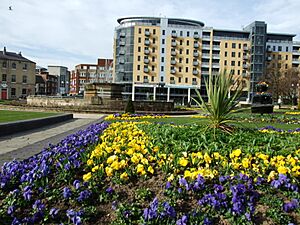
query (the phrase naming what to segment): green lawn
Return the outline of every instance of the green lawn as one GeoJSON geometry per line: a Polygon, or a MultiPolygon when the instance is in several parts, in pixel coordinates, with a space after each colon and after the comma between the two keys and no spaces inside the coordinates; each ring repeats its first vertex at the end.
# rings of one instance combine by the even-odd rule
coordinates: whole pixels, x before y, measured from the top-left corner
{"type": "Polygon", "coordinates": [[[15,121],[22,120],[32,119],[45,117],[57,115],[57,113],[40,112],[36,112],[18,111],[4,110],[0,110],[0,123],[9,122],[15,121]]]}

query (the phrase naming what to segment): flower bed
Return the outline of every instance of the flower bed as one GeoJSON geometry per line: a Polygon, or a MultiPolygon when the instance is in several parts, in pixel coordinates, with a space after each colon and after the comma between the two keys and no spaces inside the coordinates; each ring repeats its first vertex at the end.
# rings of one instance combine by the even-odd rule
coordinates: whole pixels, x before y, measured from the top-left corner
{"type": "Polygon", "coordinates": [[[300,143],[299,136],[286,132],[263,133],[253,130],[239,130],[232,135],[217,132],[218,140],[213,133],[198,125],[179,126],[168,124],[155,124],[148,122],[131,122],[104,123],[95,125],[82,132],[69,136],[56,146],[51,146],[41,153],[22,162],[13,161],[4,165],[1,173],[0,220],[5,224],[61,223],[86,224],[244,224],[251,224],[258,221],[274,224],[300,224],[300,213],[299,209],[300,143]]]}
{"type": "Polygon", "coordinates": [[[107,117],[104,119],[108,121],[111,120],[135,120],[148,119],[163,118],[167,118],[171,117],[163,114],[133,114],[123,113],[125,114],[115,113],[117,114],[112,114],[107,116],[107,117]]]}

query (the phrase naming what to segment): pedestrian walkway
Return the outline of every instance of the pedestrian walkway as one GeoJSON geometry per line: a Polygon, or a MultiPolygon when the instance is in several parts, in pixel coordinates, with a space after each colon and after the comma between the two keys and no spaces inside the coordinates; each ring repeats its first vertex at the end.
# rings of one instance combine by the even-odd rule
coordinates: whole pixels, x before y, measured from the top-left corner
{"type": "Polygon", "coordinates": [[[90,125],[90,124],[102,121],[104,114],[74,114],[74,119],[72,120],[40,128],[40,129],[31,130],[24,132],[8,136],[0,137],[0,166],[6,161],[10,161],[14,159],[21,160],[25,159],[40,152],[43,148],[48,147],[50,143],[55,144],[62,140],[66,136],[74,133],[81,129],[84,129],[90,125]]]}

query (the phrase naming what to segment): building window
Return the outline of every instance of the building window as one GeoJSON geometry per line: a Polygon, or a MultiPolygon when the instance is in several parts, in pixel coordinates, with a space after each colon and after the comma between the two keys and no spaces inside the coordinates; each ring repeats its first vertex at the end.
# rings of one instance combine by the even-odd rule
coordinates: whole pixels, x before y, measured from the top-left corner
{"type": "Polygon", "coordinates": [[[231,66],[235,66],[235,61],[231,61],[231,66]]]}
{"type": "Polygon", "coordinates": [[[153,44],[155,44],[156,40],[157,39],[153,38],[153,44]]]}
{"type": "Polygon", "coordinates": [[[180,45],[184,44],[183,43],[182,39],[181,41],[180,39],[180,45]]]}
{"type": "Polygon", "coordinates": [[[239,43],[239,49],[241,49],[241,43],[239,43]]]}
{"type": "Polygon", "coordinates": [[[164,77],[161,77],[161,82],[165,81],[164,80],[164,77]]]}
{"type": "Polygon", "coordinates": [[[276,51],[276,46],[273,46],[273,51],[276,51]]]}
{"type": "Polygon", "coordinates": [[[288,60],[288,55],[286,55],[286,60],[288,60]]]}
{"type": "Polygon", "coordinates": [[[152,57],[152,62],[155,62],[155,56],[152,57]]]}
{"type": "Polygon", "coordinates": [[[154,78],[156,77],[152,76],[151,77],[151,81],[154,82],[154,78]]]}
{"type": "Polygon", "coordinates": [[[140,33],[141,35],[142,30],[140,27],[138,30],[139,35],[140,33]]]}
{"type": "Polygon", "coordinates": [[[185,81],[185,83],[188,83],[188,78],[186,76],[185,81]]]}
{"type": "Polygon", "coordinates": [[[164,69],[164,66],[161,66],[161,70],[163,73],[164,69]]]}
{"type": "Polygon", "coordinates": [[[281,52],[282,50],[282,46],[278,46],[278,51],[281,52]]]}
{"type": "Polygon", "coordinates": [[[27,94],[27,90],[26,89],[22,89],[22,95],[26,95],[27,94]]]}
{"type": "Polygon", "coordinates": [[[2,81],[6,82],[7,80],[7,75],[6,74],[2,74],[2,81]]]}
{"type": "Polygon", "coordinates": [[[165,44],[165,39],[162,39],[162,44],[165,44]]]}
{"type": "Polygon", "coordinates": [[[152,50],[153,53],[155,53],[155,47],[153,47],[152,50]]]}
{"type": "Polygon", "coordinates": [[[242,65],[241,64],[240,60],[239,62],[238,60],[238,66],[242,65]]]}
{"type": "Polygon", "coordinates": [[[152,65],[152,71],[155,71],[155,67],[156,66],[152,65]]]}
{"type": "Polygon", "coordinates": [[[278,55],[278,60],[281,60],[282,59],[281,55],[278,55]]]}
{"type": "Polygon", "coordinates": [[[227,66],[227,60],[224,60],[224,66],[227,66]]]}
{"type": "Polygon", "coordinates": [[[141,37],[138,38],[138,43],[141,43],[141,37]]]}
{"type": "Polygon", "coordinates": [[[240,70],[238,70],[238,75],[240,75],[240,70]]]}
{"type": "Polygon", "coordinates": [[[191,36],[190,35],[190,32],[188,30],[187,32],[187,37],[191,36]]]}
{"type": "Polygon", "coordinates": [[[189,49],[186,49],[186,54],[189,55],[189,49]]]}
{"type": "Polygon", "coordinates": [[[16,82],[16,75],[12,75],[11,78],[11,82],[16,82]]]}
{"type": "Polygon", "coordinates": [[[7,68],[7,62],[4,61],[2,64],[3,69],[4,68],[7,68]]]}
{"type": "Polygon", "coordinates": [[[278,68],[281,68],[281,63],[276,64],[278,65],[278,68]]]}
{"type": "Polygon", "coordinates": [[[182,72],[182,67],[179,67],[179,72],[182,72]]]}
{"type": "Polygon", "coordinates": [[[137,70],[140,70],[140,65],[137,65],[137,70]]]}
{"type": "Polygon", "coordinates": [[[138,46],[138,52],[141,52],[141,48],[142,47],[138,46]]]}
{"type": "Polygon", "coordinates": [[[187,57],[186,59],[186,64],[190,63],[189,62],[189,59],[187,57]]]}
{"type": "Polygon", "coordinates": [[[285,69],[288,69],[288,64],[285,64],[285,69]]]}
{"type": "Polygon", "coordinates": [[[227,51],[225,51],[224,55],[225,53],[225,57],[227,57],[227,51]]]}
{"type": "Polygon", "coordinates": [[[185,68],[186,73],[188,73],[188,67],[185,68]]]}
{"type": "Polygon", "coordinates": [[[138,61],[140,61],[141,57],[139,55],[138,57],[138,61]]]}
{"type": "Polygon", "coordinates": [[[240,59],[241,55],[241,52],[238,52],[238,56],[240,59]]]}
{"type": "Polygon", "coordinates": [[[162,35],[165,35],[165,30],[162,30],[162,35]]]}
{"type": "Polygon", "coordinates": [[[289,51],[289,47],[287,45],[286,50],[287,53],[289,51]]]}
{"type": "Polygon", "coordinates": [[[15,69],[16,69],[16,63],[12,63],[12,68],[15,69]]]}
{"type": "Polygon", "coordinates": [[[183,78],[179,77],[178,78],[178,83],[181,83],[181,79],[183,78]]]}
{"type": "Polygon", "coordinates": [[[166,49],[162,48],[162,53],[164,53],[164,50],[166,49]]]}
{"type": "Polygon", "coordinates": [[[164,57],[161,57],[161,62],[164,62],[164,57]]]}
{"type": "Polygon", "coordinates": [[[16,88],[11,88],[11,96],[16,96],[16,88]]]}
{"type": "Polygon", "coordinates": [[[156,29],[153,29],[153,33],[155,36],[156,32],[156,29]]]}
{"type": "Polygon", "coordinates": [[[189,46],[189,40],[187,40],[187,46],[189,46]]]}
{"type": "Polygon", "coordinates": [[[235,57],[235,52],[232,52],[231,55],[231,57],[235,57]]]}
{"type": "Polygon", "coordinates": [[[228,48],[228,44],[229,43],[225,42],[225,48],[228,48]]]}
{"type": "Polygon", "coordinates": [[[236,48],[236,43],[232,43],[232,48],[236,49],[234,48],[236,48]]]}
{"type": "Polygon", "coordinates": [[[179,58],[179,63],[182,63],[182,58],[179,58]]]}
{"type": "Polygon", "coordinates": [[[137,76],[137,81],[140,81],[140,75],[137,76]]]}

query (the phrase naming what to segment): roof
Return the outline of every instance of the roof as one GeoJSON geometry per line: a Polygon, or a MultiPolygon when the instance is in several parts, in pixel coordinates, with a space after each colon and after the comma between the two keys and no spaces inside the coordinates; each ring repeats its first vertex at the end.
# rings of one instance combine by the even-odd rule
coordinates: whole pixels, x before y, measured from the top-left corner
{"type": "MultiPolygon", "coordinates": [[[[142,20],[159,20],[162,18],[160,17],[152,17],[135,16],[131,17],[125,17],[117,19],[117,21],[120,25],[123,22],[131,21],[142,20]]],[[[167,17],[168,21],[173,21],[174,23],[178,22],[179,23],[184,23],[186,25],[191,25],[204,27],[204,23],[200,21],[192,20],[188,19],[174,18],[168,18],[167,17]]]]}
{"type": "Polygon", "coordinates": [[[4,55],[4,51],[0,51],[0,59],[12,60],[16,61],[20,61],[34,63],[36,62],[31,61],[28,59],[22,56],[20,52],[19,54],[12,52],[7,52],[6,50],[4,55]]]}

